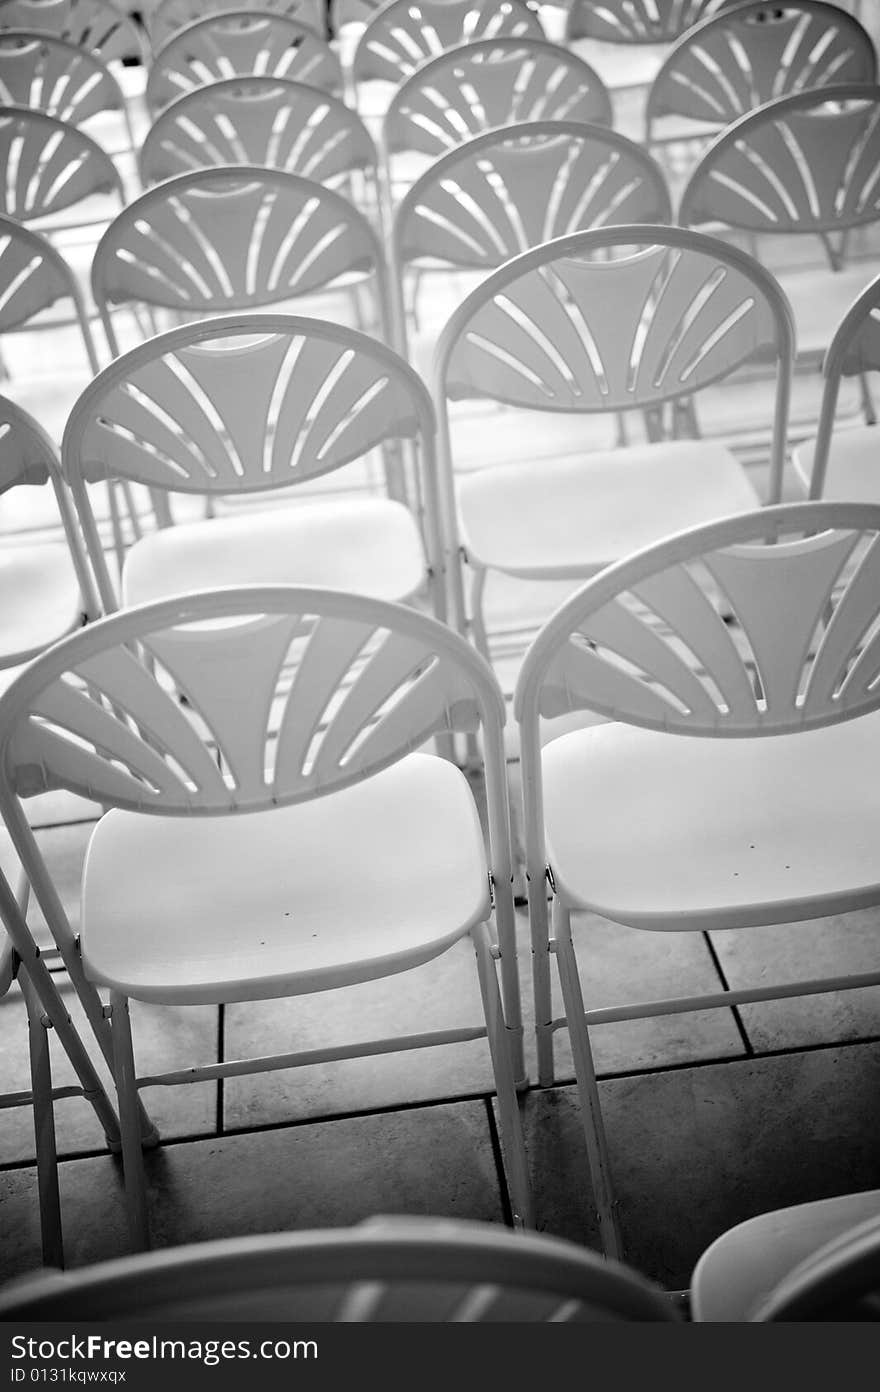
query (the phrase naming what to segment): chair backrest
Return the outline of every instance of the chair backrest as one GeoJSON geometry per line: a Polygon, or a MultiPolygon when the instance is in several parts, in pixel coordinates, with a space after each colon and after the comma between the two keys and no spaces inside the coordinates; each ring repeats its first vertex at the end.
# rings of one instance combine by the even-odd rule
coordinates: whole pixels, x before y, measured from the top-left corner
{"type": "Polygon", "coordinates": [[[383,336],[387,336],[385,257],[376,233],[362,214],[340,193],[299,175],[261,167],[219,166],[169,178],[132,201],[112,222],[100,240],[92,262],[92,292],[114,354],[118,351],[108,307],[133,300],[193,315],[278,304],[315,291],[347,274],[372,275],[383,336]]]}
{"type": "Polygon", "coordinates": [[[96,194],[115,194],[124,204],[124,193],[120,176],[111,158],[93,138],[75,126],[43,112],[16,106],[4,106],[0,111],[0,167],[3,171],[0,211],[19,220],[27,221],[60,211],[96,194]]]}
{"type": "Polygon", "coordinates": [[[222,79],[178,98],[158,115],[142,144],[139,160],[142,182],[147,185],[183,172],[212,165],[251,164],[286,170],[325,183],[355,170],[375,171],[378,157],[373,141],[358,114],[336,97],[304,83],[272,77],[222,79]]]}
{"type": "Polygon", "coordinates": [[[544,120],[574,120],[611,126],[613,119],[611,98],[602,80],[583,59],[540,37],[473,40],[427,60],[395,90],[383,122],[383,142],[387,151],[412,150],[438,156],[485,131],[525,121],[544,120]]]}
{"type": "MultiPolygon", "coordinates": [[[[36,419],[16,403],[0,395],[0,494],[19,485],[52,485],[60,521],[80,589],[84,611],[91,618],[99,613],[99,604],[70,497],[62,478],[60,460],[57,447],[36,419]]],[[[0,667],[16,666],[40,650],[31,648],[25,653],[0,653],[0,667]]],[[[27,605],[27,593],[8,593],[6,602],[27,605]]]]}
{"type": "Polygon", "coordinates": [[[325,41],[306,25],[283,14],[256,10],[220,12],[196,21],[174,35],[156,55],[147,77],[146,100],[148,108],[155,113],[183,94],[211,82],[230,77],[262,75],[287,77],[336,93],[343,92],[343,76],[338,57],[325,41]]]}
{"type": "Polygon", "coordinates": [[[516,715],[533,740],[538,717],[586,708],[617,721],[669,733],[708,737],[756,737],[807,731],[865,714],[880,708],[880,636],[880,505],[813,501],[777,505],[682,532],[606,568],[556,611],[531,646],[522,667],[515,698],[516,715]]]}
{"type": "Polygon", "coordinates": [[[435,416],[426,386],[408,364],[373,337],[323,321],[292,315],[247,314],[213,318],[162,333],[117,358],[88,385],[70,412],[62,445],[63,469],[75,499],[87,545],[107,610],[117,605],[88,496],[87,484],[116,477],[148,485],[153,490],[206,495],[269,492],[321,477],[365,456],[384,441],[414,440],[424,516],[421,520],[428,563],[439,566],[441,549],[434,452],[435,416]]]}
{"type": "Polygon", "coordinates": [[[776,360],[776,399],[771,452],[771,500],[778,500],[781,485],[794,346],[793,312],[776,279],[752,257],[708,235],[660,225],[600,228],[553,240],[509,260],[467,296],[449,318],[437,342],[433,372],[442,450],[448,455],[447,400],[488,398],[529,409],[569,412],[613,412],[648,407],[691,395],[751,360],[776,360]]]}
{"type": "Polygon", "coordinates": [[[568,13],[565,36],[567,41],[586,38],[608,42],[641,44],[668,43],[676,40],[696,23],[724,6],[730,0],[603,0],[599,5],[593,0],[572,0],[568,13]]]}
{"type": "Polygon", "coordinates": [[[381,80],[398,84],[413,73],[423,62],[452,47],[474,41],[505,36],[543,38],[544,31],[536,13],[522,0],[415,0],[391,0],[368,23],[357,44],[352,63],[352,74],[355,82],[381,80]]]}
{"type": "Polygon", "coordinates": [[[321,37],[326,37],[323,0],[160,0],[145,21],[152,48],[155,54],[180,30],[212,13],[233,10],[244,11],[252,8],[280,13],[305,24],[321,37]]]}
{"type": "Polygon", "coordinates": [[[451,266],[490,269],[536,245],[582,229],[621,223],[660,223],[672,221],[671,201],[663,172],[641,146],[612,130],[575,121],[543,120],[512,125],[509,129],[489,130],[435,160],[410,188],[395,211],[392,235],[393,262],[400,269],[413,260],[425,259],[451,266]]]}
{"type": "Polygon", "coordinates": [[[116,79],[98,56],[68,41],[37,31],[0,30],[0,103],[40,110],[76,126],[101,112],[125,109],[124,98],[116,79]]]}
{"type": "Polygon", "coordinates": [[[137,1314],[145,1318],[238,1318],[341,1322],[523,1322],[674,1321],[679,1318],[669,1297],[632,1269],[565,1240],[533,1232],[516,1234],[496,1224],[410,1217],[374,1220],[355,1228],[266,1235],[213,1241],[119,1260],[72,1272],[48,1274],[6,1287],[0,1295],[0,1314],[6,1320],[112,1319],[137,1314]]]}
{"type": "Polygon", "coordinates": [[[682,194],[678,220],[684,225],[722,224],[736,230],[755,233],[831,233],[874,222],[880,214],[880,86],[836,83],[773,100],[740,118],[718,135],[695,167],[682,194]]]}
{"type": "Polygon", "coordinates": [[[0,703],[0,804],[14,837],[23,812],[17,801],[51,788],[66,788],[99,800],[103,806],[164,815],[215,815],[256,811],[305,801],[351,785],[392,764],[439,733],[484,729],[497,759],[505,710],[503,695],[488,664],[452,629],[408,607],[334,590],[251,586],[186,595],[127,609],[87,627],[37,658],[10,687],[0,703]]]}
{"type": "Polygon", "coordinates": [[[59,300],[70,297],[83,335],[92,372],[98,371],[98,360],[80,291],[72,271],[58,250],[40,233],[24,226],[15,219],[0,214],[0,333],[18,329],[59,300]]]}
{"type": "Polygon", "coordinates": [[[824,388],[813,452],[812,468],[809,493],[812,498],[821,497],[824,489],[841,378],[845,376],[860,376],[867,372],[880,370],[880,276],[876,276],[857,297],[837,327],[823,361],[824,388]]]}
{"type": "Polygon", "coordinates": [[[122,58],[143,58],[145,49],[138,27],[124,10],[111,0],[0,0],[0,29],[34,30],[54,34],[100,57],[105,63],[122,58]]]}
{"type": "Polygon", "coordinates": [[[864,1318],[875,1321],[880,1317],[880,1216],[875,1216],[833,1239],[800,1263],[760,1303],[751,1317],[754,1322],[807,1321],[853,1322],[864,1318]]]}
{"type": "Polygon", "coordinates": [[[875,83],[878,60],[871,37],[855,16],[824,0],[785,0],[784,7],[765,0],[747,0],[703,19],[680,38],[660,69],[647,95],[646,117],[649,139],[654,119],[673,114],[723,126],[764,103],[801,90],[842,83],[875,83]]]}

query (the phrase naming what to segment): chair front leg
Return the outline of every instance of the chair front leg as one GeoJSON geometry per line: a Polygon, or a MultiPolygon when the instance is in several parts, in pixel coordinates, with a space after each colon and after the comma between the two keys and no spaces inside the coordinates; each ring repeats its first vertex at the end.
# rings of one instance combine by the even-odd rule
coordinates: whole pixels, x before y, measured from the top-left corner
{"type": "Polygon", "coordinates": [[[18,978],[27,1009],[31,1083],[41,1230],[42,1259],[44,1267],[64,1268],[63,1242],[52,1085],[50,1051],[48,1035],[49,1023],[26,971],[20,966],[18,978]]]}
{"type": "Polygon", "coordinates": [[[623,1258],[623,1244],[618,1222],[617,1205],[614,1198],[607,1144],[591,1047],[584,1015],[585,1010],[571,934],[570,913],[556,897],[553,902],[553,925],[554,943],[571,1043],[593,1194],[596,1207],[602,1249],[606,1256],[618,1259],[623,1258]]]}
{"type": "Polygon", "coordinates": [[[134,1251],[146,1250],[150,1246],[149,1235],[146,1189],[141,1140],[141,1120],[131,1033],[128,998],[114,990],[110,992],[110,1005],[115,1079],[117,1090],[122,1143],[122,1151],[126,1208],[131,1244],[134,1251]]]}

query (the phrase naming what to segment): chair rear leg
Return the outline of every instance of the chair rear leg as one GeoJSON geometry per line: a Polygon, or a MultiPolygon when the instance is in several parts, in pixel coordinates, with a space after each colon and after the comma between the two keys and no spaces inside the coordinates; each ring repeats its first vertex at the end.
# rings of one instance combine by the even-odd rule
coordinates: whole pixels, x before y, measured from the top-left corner
{"type": "Polygon", "coordinates": [[[111,990],[110,999],[114,1067],[122,1140],[122,1151],[126,1208],[131,1244],[135,1251],[146,1250],[149,1246],[148,1214],[141,1139],[141,1120],[132,1043],[128,1000],[124,995],[111,990]]]}
{"type": "Polygon", "coordinates": [[[497,1093],[501,1136],[515,1226],[521,1228],[534,1228],[535,1221],[521,1116],[515,1084],[511,1042],[508,1036],[494,960],[491,950],[487,925],[483,923],[472,929],[481,992],[497,1093]]]}
{"type": "Polygon", "coordinates": [[[63,1240],[49,1042],[48,1033],[49,1023],[26,971],[20,967],[18,978],[26,1006],[28,1021],[29,1055],[41,1231],[42,1261],[45,1267],[64,1267],[63,1240]]]}
{"type": "Polygon", "coordinates": [[[605,1255],[617,1259],[623,1258],[623,1248],[612,1184],[610,1164],[591,1047],[584,1017],[584,1006],[571,934],[569,911],[562,906],[558,898],[553,900],[553,925],[556,953],[567,1021],[570,1036],[593,1194],[597,1212],[600,1238],[605,1255]]]}

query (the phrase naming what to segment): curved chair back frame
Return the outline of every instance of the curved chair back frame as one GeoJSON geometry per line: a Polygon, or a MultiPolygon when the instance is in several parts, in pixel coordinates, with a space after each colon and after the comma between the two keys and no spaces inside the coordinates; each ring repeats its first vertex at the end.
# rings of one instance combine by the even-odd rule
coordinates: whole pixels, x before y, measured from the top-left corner
{"type": "Polygon", "coordinates": [[[0,165],[4,170],[2,212],[21,221],[27,221],[59,212],[95,194],[115,194],[123,206],[125,197],[121,178],[111,158],[93,138],[73,125],[43,112],[24,107],[7,106],[0,110],[0,165]]]}
{"type": "Polygon", "coordinates": [[[348,273],[374,275],[381,333],[388,338],[387,281],[382,246],[366,218],[342,195],[303,176],[262,167],[223,166],[198,170],[166,180],[131,202],[108,228],[97,247],[92,266],[92,292],[114,356],[119,352],[110,316],[110,305],[136,300],[190,314],[214,314],[234,308],[251,309],[308,294],[348,273]]]}
{"type": "Polygon", "coordinates": [[[599,6],[592,0],[572,0],[566,24],[566,41],[587,38],[608,42],[641,44],[668,43],[677,39],[699,21],[723,7],[729,0],[603,0],[599,6]]]}
{"type": "Polygon", "coordinates": [[[613,121],[611,98],[601,79],[585,61],[541,37],[530,36],[523,39],[473,40],[430,58],[396,89],[382,123],[382,144],[387,155],[407,149],[438,157],[483,132],[516,123],[540,120],[575,120],[610,126],[613,121]]]}
{"type": "Polygon", "coordinates": [[[357,44],[352,63],[352,75],[355,83],[378,80],[399,84],[427,60],[450,48],[466,43],[500,37],[543,38],[544,32],[536,13],[520,0],[443,0],[391,0],[368,23],[357,44]]]}
{"type": "Polygon", "coordinates": [[[306,25],[321,37],[327,37],[322,0],[160,0],[145,22],[154,54],[158,53],[166,43],[184,28],[212,13],[256,9],[278,13],[306,25]]]}
{"type": "Polygon", "coordinates": [[[784,7],[773,6],[765,0],[748,0],[743,4],[729,6],[694,25],[683,35],[665,60],[648,93],[646,108],[646,134],[650,142],[654,120],[670,115],[683,116],[718,126],[725,126],[763,103],[806,89],[844,83],[875,83],[878,63],[872,39],[861,23],[841,7],[821,0],[787,0],[784,7]]]}
{"type": "Polygon", "coordinates": [[[146,62],[146,46],[142,40],[140,30],[125,11],[111,0],[0,0],[0,29],[31,30],[50,33],[96,55],[105,63],[125,58],[134,58],[146,62]]]}
{"type": "Polygon", "coordinates": [[[405,362],[374,338],[330,323],[292,315],[249,314],[215,318],[161,334],[116,359],[84,390],[70,414],[62,445],[63,470],[70,485],[106,611],[119,607],[88,496],[87,484],[117,476],[156,490],[209,495],[259,493],[318,478],[360,458],[385,441],[406,440],[416,443],[419,474],[414,494],[422,500],[421,528],[429,569],[442,581],[443,563],[434,450],[435,416],[426,386],[405,362]],[[243,375],[249,384],[246,399],[240,390],[243,375]]]}
{"type": "Polygon", "coordinates": [[[108,111],[120,111],[123,115],[130,147],[134,143],[127,106],[119,84],[104,62],[93,53],[68,41],[40,31],[0,30],[0,100],[2,104],[41,110],[71,124],[80,125],[94,115],[108,111]]]}
{"type": "Polygon", "coordinates": [[[148,108],[155,114],[181,95],[212,82],[237,76],[268,76],[287,77],[339,94],[343,91],[343,77],[338,57],[325,41],[306,25],[283,14],[255,9],[241,12],[219,12],[196,21],[174,35],[156,55],[147,79],[146,100],[148,108]]]}
{"type": "Polygon", "coordinates": [[[157,116],[140,150],[139,163],[144,186],[206,166],[239,164],[264,165],[327,183],[359,169],[374,175],[379,160],[373,140],[357,113],[332,94],[291,79],[262,76],[224,79],[179,97],[157,116]]]}
{"type": "Polygon", "coordinates": [[[811,499],[821,497],[824,489],[841,378],[845,376],[859,376],[880,369],[880,275],[859,295],[840,323],[827,350],[823,363],[824,386],[813,456],[813,463],[809,490],[811,499]]]}

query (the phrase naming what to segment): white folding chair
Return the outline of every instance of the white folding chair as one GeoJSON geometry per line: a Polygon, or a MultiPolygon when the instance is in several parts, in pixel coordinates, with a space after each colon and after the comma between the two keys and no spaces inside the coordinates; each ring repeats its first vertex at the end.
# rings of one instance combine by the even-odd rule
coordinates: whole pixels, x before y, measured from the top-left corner
{"type": "Polygon", "coordinates": [[[326,36],[324,0],[238,0],[160,0],[146,20],[146,27],[154,54],[158,53],[163,46],[182,29],[212,13],[233,10],[244,11],[251,8],[280,13],[310,27],[322,38],[326,36]]]}
{"type": "Polygon", "coordinates": [[[711,138],[727,125],[758,106],[788,94],[838,83],[876,83],[877,57],[872,39],[858,19],[838,5],[819,0],[786,0],[784,7],[765,0],[747,0],[727,6],[696,23],[676,42],[653,81],[646,100],[645,138],[650,147],[667,142],[711,138]]]}
{"type": "Polygon", "coordinates": [[[683,225],[747,235],[768,265],[774,265],[772,239],[779,236],[818,239],[821,263],[788,269],[792,259],[790,242],[785,242],[784,261],[776,264],[777,274],[794,308],[799,358],[810,367],[818,365],[846,308],[879,268],[876,251],[857,259],[847,252],[860,230],[878,221],[877,179],[880,168],[880,87],[863,84],[835,84],[799,92],[768,102],[728,125],[699,160],[683,191],[677,220],[683,225]]]}
{"type": "Polygon", "coordinates": [[[672,44],[699,21],[723,7],[729,0],[604,0],[601,5],[588,0],[571,0],[563,40],[593,66],[610,89],[617,90],[647,87],[655,77],[672,44]]]}
{"type": "Polygon", "coordinates": [[[775,279],[748,255],[712,237],[675,227],[624,225],[577,233],[545,243],[506,262],[466,297],[450,317],[437,342],[433,374],[455,617],[485,654],[490,650],[482,606],[487,575],[492,571],[530,580],[575,581],[672,531],[758,506],[758,494],[748,472],[722,440],[699,438],[690,398],[754,360],[775,363],[768,500],[778,501],[782,487],[793,346],[791,311],[775,279]],[[565,450],[543,423],[550,412],[565,417],[603,416],[616,423],[636,411],[644,412],[647,440],[591,450],[580,426],[565,450]],[[503,403],[496,416],[469,418],[452,409],[461,401],[503,403]],[[451,568],[454,555],[462,554],[472,579],[469,603],[464,600],[462,567],[451,568]]]}
{"type": "Polygon", "coordinates": [[[376,205],[375,183],[378,158],[374,142],[357,114],[334,95],[292,79],[265,76],[221,79],[177,98],[156,117],[141,147],[139,165],[144,186],[202,167],[237,164],[262,165],[295,173],[349,191],[352,173],[362,175],[373,193],[371,204],[376,205]]]}
{"type": "Polygon", "coordinates": [[[125,205],[126,195],[119,172],[110,155],[88,133],[68,122],[30,107],[7,106],[0,109],[0,212],[23,222],[38,222],[40,229],[50,236],[65,230],[105,224],[117,208],[125,205]],[[81,215],[75,218],[58,215],[86,203],[81,215]]]}
{"type": "Polygon", "coordinates": [[[230,583],[306,583],[359,591],[393,601],[426,595],[437,616],[444,617],[444,577],[434,452],[435,416],[424,384],[395,353],[373,338],[329,323],[290,315],[240,314],[207,320],[162,334],[123,355],[96,377],[72,409],[63,443],[63,460],[105,610],[230,583]],[[119,592],[111,579],[89,497],[89,485],[110,477],[146,487],[165,501],[162,516],[173,517],[180,503],[197,498],[213,504],[218,516],[147,532],[126,553],[119,592]],[[389,498],[370,476],[374,450],[407,442],[407,496],[414,500],[411,508],[389,498]]]}
{"type": "Polygon", "coordinates": [[[221,11],[191,23],[171,37],[155,56],[147,78],[146,103],[154,116],[177,97],[214,81],[239,76],[264,76],[287,77],[340,95],[344,79],[337,54],[309,26],[286,15],[268,10],[221,11]]]}
{"type": "Polygon", "coordinates": [[[589,1033],[601,1024],[877,985],[880,970],[793,982],[764,981],[754,987],[585,1008],[571,925],[573,915],[585,909],[630,928],[664,932],[700,932],[820,918],[880,902],[876,849],[880,818],[872,761],[878,734],[878,577],[880,573],[880,507],[862,504],[803,502],[771,507],[679,533],[605,569],[555,612],[526,654],[517,685],[514,708],[519,723],[540,1081],[553,1080],[553,1032],[566,1026],[570,1034],[595,1203],[605,1250],[618,1255],[622,1247],[589,1033]],[[540,746],[539,718],[586,710],[605,719],[540,746]],[[556,959],[566,1013],[554,1019],[550,989],[550,958],[556,959]],[[548,923],[547,886],[552,894],[552,925],[548,923]]]}
{"type": "Polygon", "coordinates": [[[599,77],[580,59],[541,37],[470,40],[427,60],[394,91],[381,124],[380,146],[387,185],[386,200],[390,209],[400,186],[406,187],[435,160],[475,136],[516,123],[540,120],[575,120],[608,126],[612,124],[611,100],[599,77]]]}
{"type": "Polygon", "coordinates": [[[0,808],[57,945],[73,956],[73,932],[28,824],[23,799],[52,785],[85,792],[108,808],[91,836],[82,891],[78,958],[88,982],[109,992],[131,1238],[136,1247],[148,1242],[138,1088],[221,1077],[487,1037],[492,1058],[514,1222],[532,1225],[528,1175],[514,1081],[518,1021],[505,1018],[497,975],[515,1009],[518,999],[503,738],[504,699],[492,672],[473,648],[444,625],[409,608],[334,590],[247,586],[186,596],[119,612],[84,629],[35,661],[0,700],[0,758],[9,778],[0,789],[0,808]],[[481,1024],[137,1077],[128,1022],[128,998],[178,1005],[283,998],[389,977],[430,961],[471,934],[485,1014],[481,1024]],[[481,728],[485,755],[489,855],[471,787],[454,762],[418,750],[433,737],[481,728]]]}
{"type": "MultiPolygon", "coordinates": [[[[390,248],[390,278],[397,344],[408,356],[407,298],[415,319],[415,294],[407,296],[407,273],[413,271],[420,280],[423,270],[455,271],[480,275],[529,248],[574,231],[617,223],[659,223],[672,221],[671,202],[662,171],[644,150],[616,132],[570,119],[520,122],[506,129],[486,131],[436,159],[405,195],[394,212],[390,248]]],[[[414,347],[412,360],[420,366],[424,357],[423,342],[414,347]]],[[[424,375],[429,377],[430,357],[424,375]]]]}
{"type": "Polygon", "coordinates": [[[5,104],[41,110],[71,124],[85,127],[111,155],[131,155],[135,142],[128,107],[118,80],[104,61],[93,52],[69,41],[44,32],[0,29],[0,99],[5,104]]]}
{"type": "Polygon", "coordinates": [[[842,319],[831,341],[823,363],[824,386],[816,437],[798,445],[792,452],[793,464],[807,496],[857,500],[866,502],[880,501],[880,474],[876,461],[877,443],[876,419],[866,375],[880,369],[880,276],[876,276],[856,299],[842,319]],[[862,385],[869,424],[834,430],[842,378],[858,377],[862,385]]]}
{"type": "Polygon", "coordinates": [[[8,1321],[145,1318],[160,1319],[281,1319],[287,1322],[518,1322],[675,1321],[680,1317],[664,1292],[634,1271],[558,1237],[536,1233],[513,1233],[497,1225],[465,1220],[396,1216],[374,1218],[355,1227],[226,1239],[116,1260],[62,1276],[56,1273],[7,1286],[0,1294],[0,1317],[8,1321]]]}
{"type": "Polygon", "coordinates": [[[386,262],[376,230],[345,196],[306,177],[261,166],[218,166],[168,178],[133,201],[115,218],[98,245],[92,263],[91,290],[113,357],[120,351],[110,308],[124,304],[144,304],[188,318],[286,303],[324,290],[342,288],[354,296],[354,311],[384,339],[390,338],[386,262]]]}
{"type": "Polygon", "coordinates": [[[522,0],[417,0],[390,0],[370,18],[358,39],[347,74],[349,99],[367,120],[381,116],[394,89],[426,61],[451,48],[483,40],[505,37],[543,39],[544,32],[537,14],[522,0]]]}
{"type": "Polygon", "coordinates": [[[843,1321],[878,1318],[877,1294],[880,1289],[880,1189],[822,1199],[756,1215],[721,1234],[700,1256],[689,1284],[691,1317],[696,1322],[843,1321]]]}

